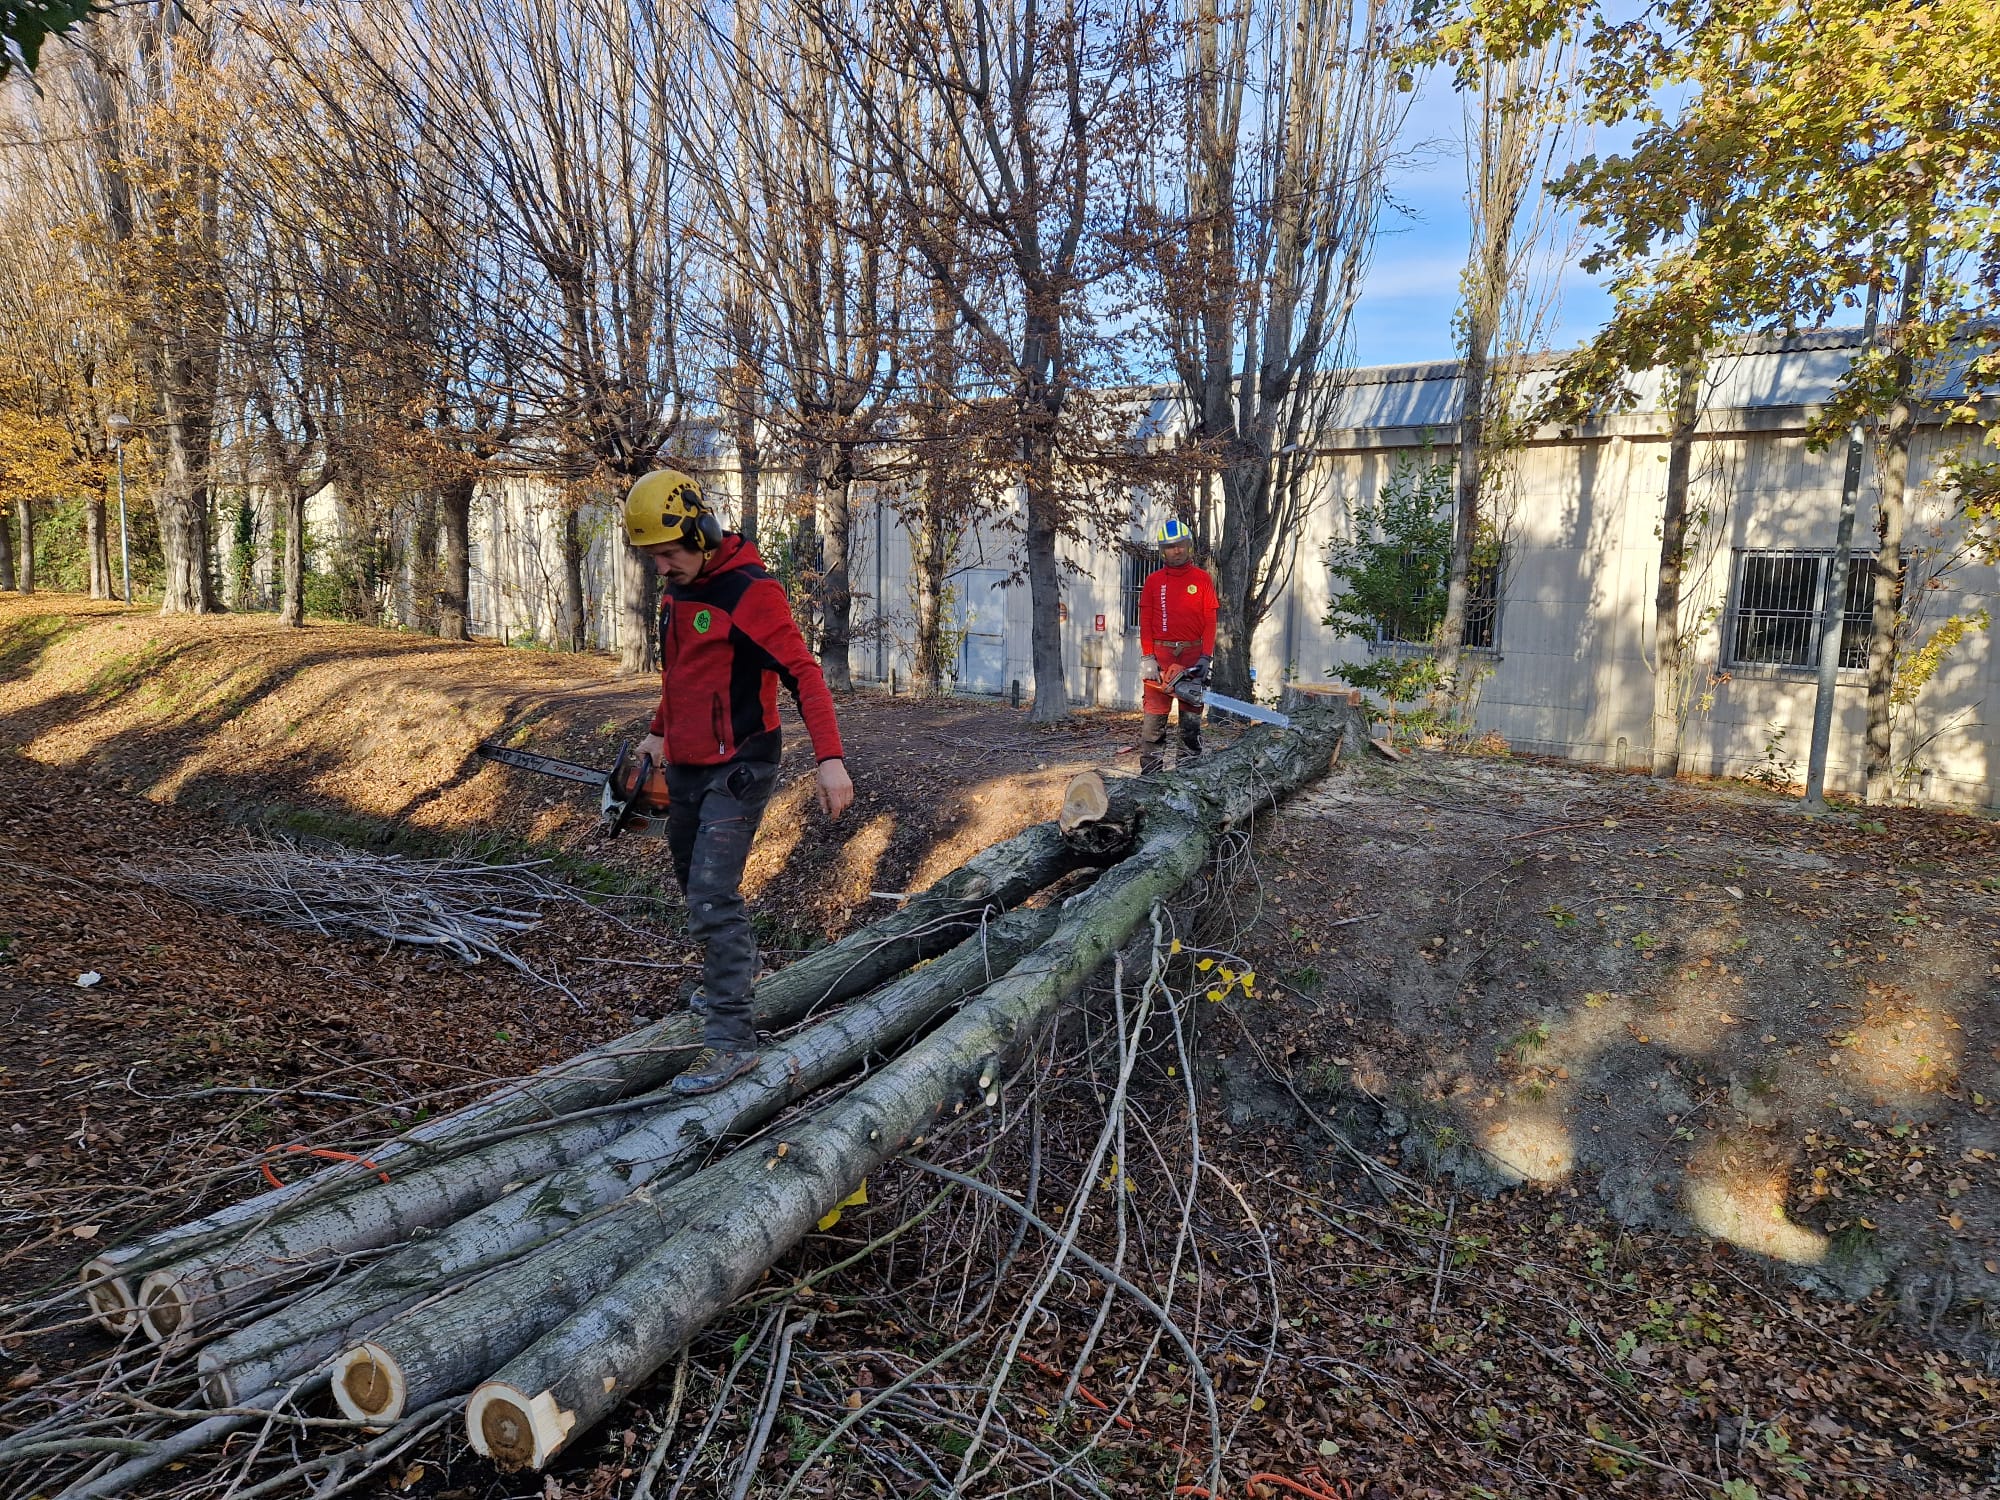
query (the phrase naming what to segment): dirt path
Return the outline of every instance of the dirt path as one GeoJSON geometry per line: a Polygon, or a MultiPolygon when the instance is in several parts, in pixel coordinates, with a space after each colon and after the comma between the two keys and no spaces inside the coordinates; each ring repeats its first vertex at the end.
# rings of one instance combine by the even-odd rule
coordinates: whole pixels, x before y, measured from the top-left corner
{"type": "MultiPolygon", "coordinates": [[[[182,621],[56,595],[0,599],[0,752],[79,771],[152,800],[214,810],[230,822],[416,847],[486,843],[549,852],[586,877],[658,879],[664,858],[657,842],[599,839],[588,791],[491,764],[473,753],[482,739],[607,766],[621,741],[638,738],[659,696],[656,680],[618,677],[608,656],[554,654],[333,624],[286,632],[265,615],[182,621]]],[[[843,931],[874,891],[923,885],[980,848],[1048,815],[1073,770],[1109,759],[1132,740],[1137,716],[1103,713],[1050,729],[976,702],[931,704],[860,693],[840,708],[858,802],[837,828],[811,812],[810,746],[786,699],[787,764],[751,863],[746,889],[761,901],[774,935],[803,944],[843,931]]]]}

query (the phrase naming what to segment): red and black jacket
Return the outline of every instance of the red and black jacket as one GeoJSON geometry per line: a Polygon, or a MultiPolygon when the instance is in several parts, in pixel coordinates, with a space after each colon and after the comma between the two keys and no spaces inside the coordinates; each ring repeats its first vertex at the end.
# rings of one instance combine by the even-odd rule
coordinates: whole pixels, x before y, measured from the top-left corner
{"type": "Polygon", "coordinates": [[[782,750],[776,692],[780,679],[792,694],[811,737],[818,761],[840,758],[843,754],[831,696],[819,665],[799,633],[782,585],[766,571],[755,549],[739,535],[727,532],[713,560],[693,584],[683,587],[665,581],[658,622],[663,692],[649,730],[664,737],[667,760],[678,765],[717,765],[739,760],[777,762],[782,750]]]}

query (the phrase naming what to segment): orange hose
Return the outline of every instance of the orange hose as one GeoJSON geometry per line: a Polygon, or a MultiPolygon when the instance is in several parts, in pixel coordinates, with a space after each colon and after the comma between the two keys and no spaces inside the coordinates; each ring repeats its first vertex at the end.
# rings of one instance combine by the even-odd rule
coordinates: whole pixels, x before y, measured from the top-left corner
{"type": "MultiPolygon", "coordinates": [[[[390,1180],[389,1174],[370,1159],[355,1154],[322,1148],[311,1148],[295,1143],[282,1148],[286,1155],[300,1154],[333,1161],[357,1163],[376,1172],[382,1183],[386,1185],[390,1180]]],[[[272,1169],[268,1159],[259,1164],[262,1173],[272,1187],[281,1187],[285,1185],[272,1169]]]]}

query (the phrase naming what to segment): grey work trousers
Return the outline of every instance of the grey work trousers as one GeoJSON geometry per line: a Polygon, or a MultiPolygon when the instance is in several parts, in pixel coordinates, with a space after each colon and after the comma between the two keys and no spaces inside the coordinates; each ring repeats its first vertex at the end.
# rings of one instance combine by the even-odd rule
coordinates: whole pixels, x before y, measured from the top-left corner
{"type": "MultiPolygon", "coordinates": [[[[1164,769],[1164,748],[1167,735],[1168,714],[1147,712],[1143,715],[1140,736],[1141,757],[1140,768],[1142,775],[1157,775],[1164,769]]],[[[1199,759],[1202,752],[1201,736],[1204,713],[1180,701],[1178,709],[1179,729],[1179,750],[1176,761],[1176,769],[1186,769],[1199,759]]]]}
{"type": "Polygon", "coordinates": [[[666,766],[669,796],[668,841],[677,877],[687,902],[689,934],[703,944],[702,1009],[705,1044],[720,1051],[753,1051],[757,1044],[751,997],[758,966],[757,942],[739,886],[750,848],[779,769],[775,763],[742,761],[714,766],[666,766]]]}

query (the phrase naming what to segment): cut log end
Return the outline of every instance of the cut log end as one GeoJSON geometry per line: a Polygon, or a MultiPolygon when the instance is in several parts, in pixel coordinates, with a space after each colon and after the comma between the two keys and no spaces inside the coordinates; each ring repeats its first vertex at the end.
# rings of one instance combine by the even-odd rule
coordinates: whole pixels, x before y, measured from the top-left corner
{"type": "Polygon", "coordinates": [[[141,1324],[147,1337],[157,1344],[184,1344],[192,1334],[196,1320],[196,1310],[189,1295],[178,1279],[171,1272],[155,1272],[141,1283],[138,1296],[141,1324]]]}
{"type": "Polygon", "coordinates": [[[489,1381],[474,1391],[466,1407],[467,1438],[472,1448],[504,1470],[543,1467],[565,1442],[576,1421],[573,1413],[562,1411],[549,1390],[532,1397],[507,1382],[489,1381]]]}
{"type": "Polygon", "coordinates": [[[333,1366],[332,1389],[340,1409],[349,1419],[383,1426],[401,1419],[407,1399],[407,1382],[395,1357],[376,1343],[364,1343],[343,1353],[333,1366]]]}
{"type": "Polygon", "coordinates": [[[1103,777],[1095,771],[1085,771],[1074,776],[1068,784],[1058,818],[1059,826],[1064,835],[1072,834],[1081,826],[1102,820],[1110,809],[1110,799],[1103,777]]]}
{"type": "Polygon", "coordinates": [[[198,1384],[203,1399],[210,1407],[220,1408],[238,1405],[236,1388],[229,1371],[224,1367],[202,1365],[200,1369],[198,1384]]]}
{"type": "Polygon", "coordinates": [[[110,1333],[119,1336],[129,1333],[140,1323],[139,1310],[128,1280],[104,1259],[96,1259],[85,1265],[80,1272],[80,1280],[90,1313],[110,1333]]]}
{"type": "Polygon", "coordinates": [[[1118,856],[1129,847],[1136,827],[1137,808],[1129,795],[1134,782],[1122,779],[1110,783],[1096,770],[1078,773],[1068,784],[1057,820],[1060,835],[1072,850],[1094,862],[1118,856]]]}

